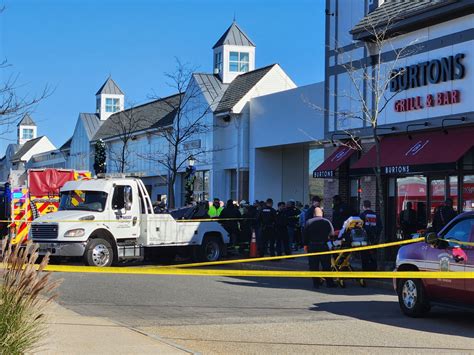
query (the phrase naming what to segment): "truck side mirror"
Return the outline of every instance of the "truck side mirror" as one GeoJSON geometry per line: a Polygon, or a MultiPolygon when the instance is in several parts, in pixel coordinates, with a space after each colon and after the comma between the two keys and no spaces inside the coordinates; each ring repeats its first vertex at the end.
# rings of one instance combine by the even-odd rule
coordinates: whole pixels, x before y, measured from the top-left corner
{"type": "Polygon", "coordinates": [[[427,244],[434,245],[436,244],[439,238],[438,237],[437,233],[433,232],[428,232],[425,237],[425,241],[427,244]]]}
{"type": "Polygon", "coordinates": [[[131,210],[132,204],[132,188],[129,186],[125,186],[124,189],[124,207],[127,211],[131,210]]]}

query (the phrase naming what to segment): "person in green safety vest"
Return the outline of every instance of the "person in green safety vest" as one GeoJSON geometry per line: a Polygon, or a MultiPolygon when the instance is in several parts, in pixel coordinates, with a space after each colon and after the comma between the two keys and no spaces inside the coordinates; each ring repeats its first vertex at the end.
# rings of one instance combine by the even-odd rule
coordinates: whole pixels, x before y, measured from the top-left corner
{"type": "Polygon", "coordinates": [[[215,218],[219,217],[223,209],[222,205],[221,207],[220,199],[218,198],[214,198],[213,200],[213,204],[210,206],[209,211],[208,213],[211,218],[215,218]]]}

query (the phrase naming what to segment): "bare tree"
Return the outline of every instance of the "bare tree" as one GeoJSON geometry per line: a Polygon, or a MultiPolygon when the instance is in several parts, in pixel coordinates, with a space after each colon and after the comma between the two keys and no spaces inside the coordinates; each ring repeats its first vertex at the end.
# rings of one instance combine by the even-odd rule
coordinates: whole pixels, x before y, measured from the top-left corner
{"type": "Polygon", "coordinates": [[[213,122],[209,118],[208,114],[212,112],[211,107],[212,103],[207,102],[204,98],[202,88],[192,81],[195,69],[176,58],[176,67],[174,72],[165,74],[168,80],[167,85],[176,91],[176,95],[162,99],[172,115],[174,116],[173,123],[152,132],[166,143],[168,148],[150,155],[146,158],[157,163],[166,169],[169,175],[168,182],[168,205],[171,209],[175,207],[175,195],[174,188],[179,173],[191,157],[198,158],[213,150],[202,145],[201,139],[201,135],[211,132],[213,128],[213,122]]]}
{"type": "Polygon", "coordinates": [[[110,160],[114,165],[117,172],[124,173],[130,168],[130,157],[132,153],[130,149],[130,142],[135,139],[136,133],[138,131],[143,127],[144,119],[140,114],[140,106],[129,105],[131,106],[127,109],[113,115],[109,118],[107,123],[109,127],[107,130],[108,135],[113,139],[108,142],[108,151],[110,160]]]}
{"type": "MultiPolygon", "coordinates": [[[[344,145],[357,150],[363,149],[360,139],[360,129],[351,128],[351,123],[358,122],[357,127],[364,126],[368,128],[375,145],[376,157],[374,172],[376,178],[377,196],[381,220],[385,222],[384,184],[382,180],[381,157],[381,134],[380,119],[399,91],[390,92],[390,81],[405,73],[405,69],[399,69],[401,59],[413,54],[418,50],[417,45],[418,39],[414,40],[400,48],[394,46],[393,40],[398,34],[394,30],[397,23],[404,18],[402,13],[390,13],[386,11],[383,17],[383,21],[375,21],[369,16],[364,19],[363,29],[368,35],[365,43],[370,55],[370,60],[353,60],[350,54],[339,51],[338,53],[342,58],[343,66],[351,85],[350,92],[339,91],[334,94],[341,98],[345,98],[350,104],[342,110],[332,111],[311,104],[316,110],[324,110],[330,114],[335,116],[339,130],[345,133],[346,139],[338,141],[340,145],[344,145]],[[366,84],[366,92],[363,88],[366,84]]],[[[381,235],[380,243],[387,241],[384,229],[381,235]]],[[[384,249],[380,249],[379,259],[385,260],[384,249]]]]}
{"type": "Polygon", "coordinates": [[[0,83],[0,122],[1,130],[0,134],[4,134],[10,131],[11,128],[14,127],[18,120],[24,116],[24,114],[30,111],[41,101],[50,95],[52,91],[48,86],[44,87],[41,93],[37,96],[31,97],[28,95],[21,95],[17,93],[21,86],[18,81],[20,75],[16,74],[7,75],[7,73],[3,74],[10,66],[5,58],[0,64],[0,70],[6,79],[0,83]]]}

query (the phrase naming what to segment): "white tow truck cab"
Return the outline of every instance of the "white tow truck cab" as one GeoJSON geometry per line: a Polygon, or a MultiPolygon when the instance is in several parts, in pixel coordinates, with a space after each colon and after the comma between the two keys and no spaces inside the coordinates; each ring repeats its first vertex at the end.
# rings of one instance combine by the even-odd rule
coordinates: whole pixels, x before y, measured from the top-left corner
{"type": "Polygon", "coordinates": [[[67,182],[61,189],[59,211],[37,218],[32,225],[30,232],[30,239],[39,244],[40,255],[49,252],[52,256],[65,257],[82,257],[86,265],[97,266],[108,266],[123,260],[143,259],[144,255],[172,255],[184,250],[191,253],[194,259],[205,261],[216,261],[225,253],[225,245],[230,242],[228,234],[220,224],[214,221],[197,222],[189,221],[177,221],[169,214],[154,214],[152,203],[144,184],[139,178],[115,177],[106,177],[67,182]]]}

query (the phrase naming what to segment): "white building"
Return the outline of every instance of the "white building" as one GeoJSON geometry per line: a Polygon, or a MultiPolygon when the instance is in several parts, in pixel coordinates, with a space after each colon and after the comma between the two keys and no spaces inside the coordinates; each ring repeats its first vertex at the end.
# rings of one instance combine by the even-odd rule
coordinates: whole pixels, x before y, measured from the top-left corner
{"type": "Polygon", "coordinates": [[[153,199],[169,194],[168,188],[169,172],[156,157],[160,156],[164,159],[170,143],[157,132],[171,126],[176,130],[180,120],[188,122],[199,122],[201,129],[181,142],[178,159],[180,173],[174,187],[176,206],[184,204],[184,184],[183,173],[187,165],[187,158],[192,155],[196,158],[196,169],[195,196],[196,200],[207,199],[216,196],[224,200],[230,198],[237,200],[249,197],[250,148],[249,144],[250,126],[250,102],[253,98],[295,88],[296,86],[278,64],[271,65],[255,69],[255,45],[234,21],[212,48],[213,74],[194,73],[178,103],[182,104],[179,109],[166,98],[124,110],[118,105],[119,112],[111,115],[103,115],[103,101],[110,97],[123,102],[123,92],[115,85],[104,85],[104,90],[99,90],[97,115],[81,116],[71,142],[69,166],[73,168],[92,166],[93,144],[100,139],[104,140],[108,147],[108,172],[124,170],[128,172],[141,172],[153,199]],[[174,117],[161,106],[173,106],[176,112],[174,117]],[[123,149],[125,136],[133,131],[133,138],[127,140],[125,152],[123,149]],[[88,134],[86,127],[92,127],[96,130],[94,134],[88,134]],[[89,147],[84,147],[89,140],[89,147]]]}
{"type": "Polygon", "coordinates": [[[28,167],[35,155],[43,153],[57,149],[46,136],[37,137],[37,127],[35,123],[29,115],[26,113],[17,126],[17,144],[8,144],[4,158],[0,158],[0,181],[7,181],[12,170],[21,171],[28,167]]]}
{"type": "Polygon", "coordinates": [[[170,194],[170,172],[164,163],[169,156],[171,142],[163,134],[189,128],[191,124],[197,123],[195,131],[180,142],[177,162],[179,174],[173,187],[176,207],[184,204],[184,173],[190,156],[195,158],[196,177],[194,192],[196,201],[214,198],[240,200],[273,198],[277,200],[295,199],[307,202],[309,193],[309,152],[312,147],[320,147],[319,143],[324,137],[324,117],[314,106],[323,106],[324,87],[322,83],[299,88],[277,63],[256,68],[256,46],[234,21],[211,49],[213,73],[194,73],[190,79],[185,91],[169,97],[124,109],[124,94],[112,78],[108,78],[96,94],[96,113],[79,113],[73,136],[58,150],[54,150],[35,157],[31,166],[61,166],[66,159],[65,167],[93,171],[94,145],[100,139],[107,144],[107,172],[140,173],[153,200],[158,200],[170,194]]]}
{"type": "Polygon", "coordinates": [[[202,97],[210,106],[212,113],[209,114],[208,121],[215,128],[212,133],[200,138],[200,144],[205,143],[208,148],[205,154],[197,156],[197,171],[198,181],[197,192],[201,198],[207,199],[217,197],[223,200],[230,198],[237,200],[249,198],[250,171],[250,103],[253,98],[295,88],[295,84],[278,64],[272,64],[255,70],[256,49],[254,44],[238,25],[234,22],[213,47],[214,63],[214,75],[208,74],[196,74],[191,85],[197,84],[202,93],[202,97]]]}

